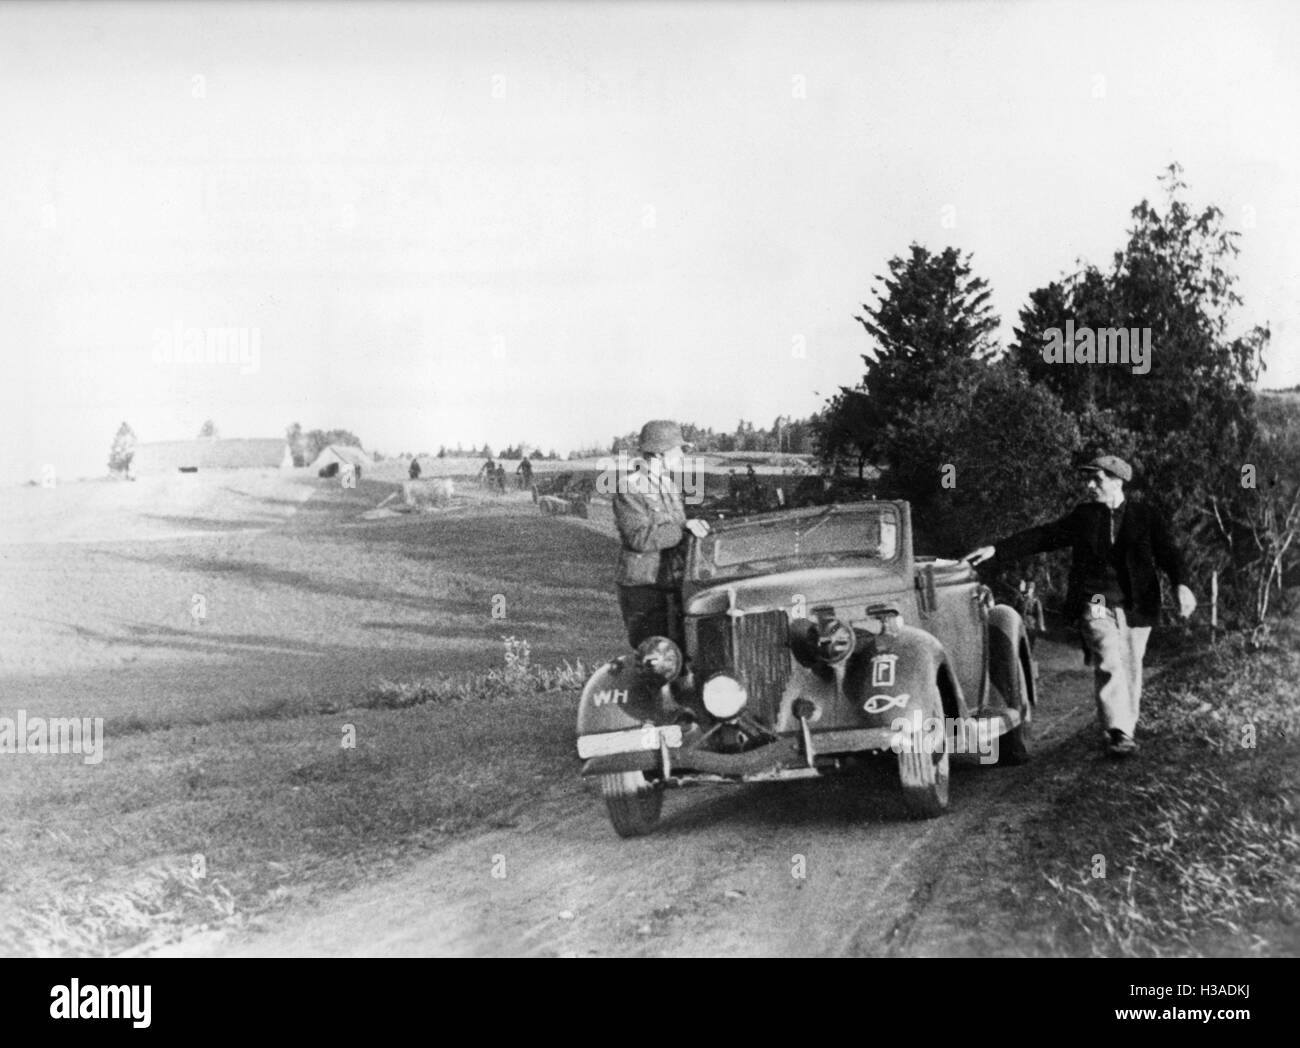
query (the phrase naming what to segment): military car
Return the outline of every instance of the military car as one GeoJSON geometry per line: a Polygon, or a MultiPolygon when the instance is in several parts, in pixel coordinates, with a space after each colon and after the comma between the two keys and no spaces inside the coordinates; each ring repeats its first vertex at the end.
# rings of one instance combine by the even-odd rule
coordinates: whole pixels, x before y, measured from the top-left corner
{"type": "Polygon", "coordinates": [[[561,472],[554,474],[535,477],[530,487],[533,502],[537,504],[542,513],[550,515],[573,515],[586,519],[589,514],[589,506],[595,493],[596,481],[595,474],[588,472],[561,472]]]}
{"type": "Polygon", "coordinates": [[[656,637],[598,667],[582,690],[577,719],[577,748],[584,776],[597,779],[614,830],[625,838],[649,833],[660,819],[664,791],[671,786],[813,778],[848,770],[865,760],[894,761],[906,809],[919,818],[938,816],[948,807],[950,761],[1008,765],[1025,760],[1037,686],[1031,652],[1022,619],[1012,607],[997,603],[968,563],[914,555],[908,503],[903,502],[870,501],[786,510],[716,523],[706,537],[689,539],[682,593],[683,627],[678,638],[656,637]]]}

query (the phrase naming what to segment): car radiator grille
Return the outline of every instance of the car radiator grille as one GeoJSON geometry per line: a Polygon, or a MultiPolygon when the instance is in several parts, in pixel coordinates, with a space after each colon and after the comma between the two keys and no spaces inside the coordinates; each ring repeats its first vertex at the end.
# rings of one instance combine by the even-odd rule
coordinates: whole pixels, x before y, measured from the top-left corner
{"type": "Polygon", "coordinates": [[[696,620],[694,634],[695,668],[701,680],[719,670],[734,668],[749,697],[748,710],[771,727],[776,723],[780,700],[791,673],[791,656],[788,644],[788,617],[782,610],[738,615],[732,623],[726,614],[696,620]]]}

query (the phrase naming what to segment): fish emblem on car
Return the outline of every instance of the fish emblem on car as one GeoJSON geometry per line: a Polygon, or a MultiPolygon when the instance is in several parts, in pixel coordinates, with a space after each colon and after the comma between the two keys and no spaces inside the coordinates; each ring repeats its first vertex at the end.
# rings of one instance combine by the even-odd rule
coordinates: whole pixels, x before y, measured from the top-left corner
{"type": "Polygon", "coordinates": [[[910,697],[909,693],[901,693],[896,696],[881,694],[872,695],[863,705],[863,710],[867,713],[873,715],[883,713],[894,707],[901,708],[907,704],[910,697]]]}

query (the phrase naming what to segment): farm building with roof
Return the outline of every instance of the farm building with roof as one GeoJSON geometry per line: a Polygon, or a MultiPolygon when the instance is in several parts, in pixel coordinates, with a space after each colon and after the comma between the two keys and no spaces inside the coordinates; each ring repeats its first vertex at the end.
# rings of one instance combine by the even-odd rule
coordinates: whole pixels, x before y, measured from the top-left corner
{"type": "Polygon", "coordinates": [[[327,446],[321,450],[309,468],[318,471],[332,464],[343,465],[350,465],[354,467],[367,467],[373,464],[373,459],[361,448],[356,446],[332,444],[327,446]]]}
{"type": "Polygon", "coordinates": [[[131,471],[138,475],[182,471],[186,472],[215,469],[266,468],[292,468],[293,462],[290,447],[283,438],[258,439],[203,439],[141,443],[136,445],[131,463],[131,471]]]}

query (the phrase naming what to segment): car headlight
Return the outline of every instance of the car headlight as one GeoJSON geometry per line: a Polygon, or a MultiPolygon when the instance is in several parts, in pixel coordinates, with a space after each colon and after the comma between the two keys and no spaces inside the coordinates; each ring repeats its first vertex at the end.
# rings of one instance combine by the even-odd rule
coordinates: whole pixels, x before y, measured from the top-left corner
{"type": "Polygon", "coordinates": [[[726,720],[736,716],[744,707],[747,701],[747,695],[742,684],[733,677],[723,674],[716,674],[705,681],[702,691],[703,704],[711,715],[721,720],[726,720]]]}

